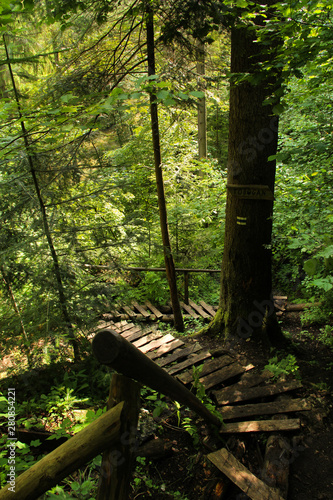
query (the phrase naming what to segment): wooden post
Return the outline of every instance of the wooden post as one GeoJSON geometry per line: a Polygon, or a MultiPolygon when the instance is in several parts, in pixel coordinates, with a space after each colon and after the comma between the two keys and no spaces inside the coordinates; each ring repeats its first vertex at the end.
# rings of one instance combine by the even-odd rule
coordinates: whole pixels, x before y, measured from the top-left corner
{"type": "Polygon", "coordinates": [[[189,273],[187,269],[185,272],[184,270],[184,303],[188,305],[189,303],[189,273]]]}
{"type": "Polygon", "coordinates": [[[132,378],[143,384],[148,386],[188,407],[197,413],[207,421],[216,426],[220,427],[221,423],[219,418],[208,410],[203,403],[180,382],[170,375],[124,338],[109,328],[97,333],[92,342],[93,353],[100,363],[108,366],[128,377],[132,378]]]}
{"type": "Polygon", "coordinates": [[[120,374],[115,373],[112,378],[108,402],[108,409],[115,407],[119,402],[124,401],[124,406],[122,414],[120,433],[120,440],[109,449],[105,451],[103,455],[97,500],[128,500],[131,476],[136,447],[136,441],[137,427],[140,405],[140,385],[132,380],[120,374]]]}
{"type": "Polygon", "coordinates": [[[123,416],[122,412],[123,406],[122,402],[97,419],[84,429],[36,463],[30,468],[21,474],[14,482],[14,491],[8,489],[13,486],[9,483],[5,487],[0,490],[0,500],[35,500],[51,488],[57,485],[60,481],[85,464],[107,448],[109,448],[120,439],[120,421],[123,416]]]}

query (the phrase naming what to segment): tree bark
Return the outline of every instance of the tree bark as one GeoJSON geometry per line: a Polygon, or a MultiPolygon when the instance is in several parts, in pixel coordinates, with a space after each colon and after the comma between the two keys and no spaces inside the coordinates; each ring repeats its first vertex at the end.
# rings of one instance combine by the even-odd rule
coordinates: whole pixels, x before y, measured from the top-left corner
{"type": "MultiPolygon", "coordinates": [[[[157,190],[161,231],[167,279],[169,284],[170,294],[174,316],[174,324],[177,331],[184,332],[184,324],[178,294],[175,267],[172,252],[168,228],[167,213],[163,179],[160,140],[156,94],[154,90],[149,92],[150,98],[150,107],[152,136],[154,155],[155,171],[157,190]]],[[[147,4],[147,18],[146,22],[147,38],[148,75],[149,76],[155,75],[155,50],[154,33],[153,12],[147,4]]]]}
{"type": "MultiPolygon", "coordinates": [[[[281,342],[283,338],[276,318],[272,296],[271,253],[271,243],[274,188],[276,161],[269,161],[269,157],[276,154],[278,135],[278,117],[273,114],[273,106],[264,101],[280,88],[280,76],[277,71],[269,74],[259,71],[258,64],[274,59],[274,51],[280,41],[272,36],[270,52],[256,38],[254,27],[237,24],[231,30],[231,71],[230,106],[226,219],[224,249],[222,265],[219,309],[208,330],[216,334],[223,334],[225,339],[232,337],[245,338],[253,336],[275,343],[281,342]],[[247,78],[240,82],[235,81],[234,76],[247,74],[247,78]]],[[[261,23],[261,19],[256,19],[257,26],[261,23]]]]}
{"type": "MultiPolygon", "coordinates": [[[[198,150],[199,158],[207,158],[207,132],[206,101],[206,97],[204,96],[198,99],[198,150]]],[[[204,43],[199,41],[197,48],[197,65],[198,87],[198,91],[204,91],[205,87],[204,83],[205,71],[205,48],[204,43]]]]}

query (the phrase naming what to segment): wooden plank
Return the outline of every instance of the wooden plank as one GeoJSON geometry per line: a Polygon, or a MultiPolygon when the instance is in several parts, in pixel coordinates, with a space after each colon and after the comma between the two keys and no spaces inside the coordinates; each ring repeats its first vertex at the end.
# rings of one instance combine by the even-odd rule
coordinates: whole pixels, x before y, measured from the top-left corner
{"type": "Polygon", "coordinates": [[[199,379],[199,380],[204,386],[206,390],[207,390],[223,382],[244,372],[254,368],[254,365],[250,364],[245,367],[237,363],[232,364],[214,372],[206,376],[199,379]]]}
{"type": "Polygon", "coordinates": [[[132,328],[124,332],[120,332],[120,333],[123,337],[127,339],[132,335],[135,333],[139,332],[143,333],[142,328],[135,326],[132,327],[132,328]]]}
{"type": "Polygon", "coordinates": [[[157,319],[161,319],[163,315],[157,308],[148,301],[146,301],[145,304],[146,307],[150,309],[152,313],[156,316],[157,319]]]}
{"type": "Polygon", "coordinates": [[[201,317],[188,305],[183,302],[180,302],[181,307],[187,312],[189,313],[192,318],[197,319],[201,317]]]}
{"type": "MultiPolygon", "coordinates": [[[[122,334],[131,329],[132,328],[136,327],[135,326],[133,323],[129,323],[126,321],[123,323],[125,324],[121,324],[120,327],[120,333],[122,334]]],[[[122,323],[124,322],[120,322],[122,323]]]]}
{"type": "Polygon", "coordinates": [[[198,354],[190,356],[188,359],[178,364],[167,369],[168,373],[173,375],[178,372],[183,370],[189,366],[193,366],[193,365],[210,357],[212,357],[211,356],[210,352],[206,351],[205,351],[198,354]]]}
{"type": "Polygon", "coordinates": [[[131,318],[136,318],[137,314],[128,306],[122,306],[122,307],[129,316],[131,318]]]}
{"type": "Polygon", "coordinates": [[[133,342],[132,343],[135,347],[139,348],[144,345],[149,343],[150,341],[158,339],[164,336],[163,335],[162,333],[151,333],[149,334],[144,336],[133,342]]]}
{"type": "Polygon", "coordinates": [[[274,376],[274,374],[268,370],[264,370],[261,374],[247,372],[242,375],[239,382],[238,383],[231,386],[228,386],[228,390],[229,388],[233,388],[237,386],[249,387],[253,387],[259,385],[264,382],[265,382],[274,376]]]}
{"type": "Polygon", "coordinates": [[[186,357],[198,351],[202,348],[200,344],[196,343],[192,345],[192,346],[177,350],[176,352],[158,361],[159,366],[165,366],[185,357],[186,357]]]}
{"type": "Polygon", "coordinates": [[[155,351],[151,353],[148,353],[147,356],[152,360],[156,359],[184,345],[184,342],[179,339],[177,339],[167,344],[162,346],[155,351]]]}
{"type": "Polygon", "coordinates": [[[189,305],[201,316],[206,319],[211,317],[211,315],[210,315],[206,312],[204,310],[201,306],[199,306],[196,304],[190,299],[189,300],[189,305]]]}
{"type": "Polygon", "coordinates": [[[223,421],[238,418],[243,418],[255,415],[264,415],[311,410],[311,404],[307,400],[297,399],[294,400],[278,401],[263,403],[234,406],[224,406],[221,410],[223,421]]]}
{"type": "Polygon", "coordinates": [[[123,336],[127,340],[130,342],[136,341],[136,340],[141,338],[142,337],[146,336],[148,332],[144,332],[140,329],[139,329],[135,331],[128,336],[127,337],[123,336]]]}
{"type": "MultiPolygon", "coordinates": [[[[200,376],[203,376],[217,370],[218,369],[231,364],[234,362],[234,359],[227,355],[209,361],[204,363],[200,376]]],[[[179,377],[181,381],[185,384],[190,383],[193,379],[193,373],[192,369],[191,369],[179,377]]],[[[190,363],[193,364],[195,363],[190,363]]]]}
{"type": "Polygon", "coordinates": [[[278,491],[267,485],[253,474],[240,462],[225,448],[209,454],[207,458],[223,473],[235,484],[252,500],[283,500],[278,491]]]}
{"type": "Polygon", "coordinates": [[[211,306],[207,304],[203,301],[201,301],[199,302],[202,307],[213,317],[215,316],[215,311],[212,306],[211,306]]]}
{"type": "Polygon", "coordinates": [[[153,340],[147,344],[146,344],[141,347],[140,348],[141,352],[146,353],[153,350],[158,348],[174,340],[174,337],[170,334],[164,336],[162,335],[160,339],[153,340]]]}
{"type": "Polygon", "coordinates": [[[238,422],[225,424],[220,428],[220,433],[232,433],[255,432],[268,432],[283,431],[296,430],[300,428],[300,419],[287,419],[285,420],[279,419],[275,420],[266,420],[252,421],[238,422]]]}
{"type": "Polygon", "coordinates": [[[133,301],[132,304],[145,318],[149,317],[151,314],[142,306],[137,303],[138,302],[133,301]]]}
{"type": "Polygon", "coordinates": [[[230,394],[224,389],[215,392],[216,399],[219,405],[224,405],[235,402],[242,401],[246,401],[262,397],[274,395],[293,390],[297,389],[303,386],[300,381],[292,381],[290,382],[283,382],[256,387],[251,388],[243,387],[239,389],[234,391],[233,394],[230,394]],[[227,393],[227,397],[223,395],[227,393]]]}

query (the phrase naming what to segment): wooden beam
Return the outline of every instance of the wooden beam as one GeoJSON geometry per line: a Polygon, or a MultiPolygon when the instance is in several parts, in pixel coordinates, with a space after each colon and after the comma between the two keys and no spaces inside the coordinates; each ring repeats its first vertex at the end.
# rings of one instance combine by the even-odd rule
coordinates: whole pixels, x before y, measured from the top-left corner
{"type": "Polygon", "coordinates": [[[97,500],[128,500],[129,496],[134,462],[137,436],[137,428],[140,409],[140,385],[132,380],[119,374],[114,373],[111,380],[109,396],[107,406],[109,410],[115,407],[119,402],[124,401],[124,406],[122,415],[119,441],[111,446],[104,452],[102,460],[100,478],[98,487],[97,500]]]}
{"type": "Polygon", "coordinates": [[[134,319],[138,316],[137,315],[129,306],[122,306],[125,311],[128,315],[129,317],[134,319]]]}
{"type": "Polygon", "coordinates": [[[176,339],[160,347],[155,351],[146,353],[148,354],[146,355],[152,360],[159,358],[165,354],[166,354],[184,345],[184,342],[179,339],[176,339]]]}
{"type": "Polygon", "coordinates": [[[224,405],[235,402],[242,401],[247,401],[252,399],[256,399],[262,397],[274,395],[293,390],[303,387],[301,381],[291,381],[289,382],[281,382],[274,384],[250,388],[244,387],[237,389],[230,395],[230,391],[226,391],[226,389],[223,389],[214,393],[216,398],[219,405],[224,405]]]}
{"type": "Polygon", "coordinates": [[[158,364],[162,367],[170,364],[178,360],[186,357],[202,349],[201,345],[198,343],[193,344],[195,345],[181,349],[178,350],[174,353],[162,359],[158,360],[158,364]]]}
{"type": "Polygon", "coordinates": [[[133,301],[132,304],[143,316],[147,318],[151,316],[151,314],[142,306],[137,303],[138,302],[133,301]]]}
{"type": "Polygon", "coordinates": [[[190,298],[188,302],[188,303],[199,315],[205,319],[207,319],[211,317],[211,315],[205,312],[203,308],[194,303],[190,298]]]}
{"type": "Polygon", "coordinates": [[[145,302],[146,308],[147,306],[156,317],[157,319],[161,319],[163,315],[155,306],[150,303],[152,302],[147,301],[145,302]]]}
{"type": "Polygon", "coordinates": [[[188,407],[197,413],[208,422],[216,426],[220,427],[220,422],[218,417],[210,412],[202,402],[182,384],[177,380],[168,374],[164,369],[160,367],[139,350],[120,335],[110,329],[98,332],[95,336],[92,342],[93,353],[100,363],[108,366],[114,369],[120,373],[152,388],[188,407]]]}
{"type": "Polygon", "coordinates": [[[211,357],[211,355],[209,351],[205,351],[198,354],[190,356],[190,357],[182,362],[175,365],[167,369],[168,373],[171,375],[175,374],[190,366],[194,366],[197,363],[211,357]]]}
{"type": "MultiPolygon", "coordinates": [[[[231,364],[234,363],[234,359],[228,355],[206,361],[203,366],[200,375],[201,377],[210,373],[218,369],[231,364]]],[[[193,371],[192,369],[182,374],[179,378],[182,382],[182,383],[186,384],[190,383],[193,379],[193,371]]],[[[196,359],[194,358],[191,364],[196,364],[196,359]]]]}
{"type": "Polygon", "coordinates": [[[225,448],[209,454],[207,458],[236,485],[252,500],[283,500],[278,491],[268,486],[262,481],[255,476],[225,448]]]}
{"type": "Polygon", "coordinates": [[[170,334],[163,336],[162,334],[160,338],[155,339],[139,348],[141,352],[146,353],[169,343],[176,339],[170,334]]]}
{"type": "MultiPolygon", "coordinates": [[[[139,348],[144,345],[147,344],[153,340],[159,339],[159,338],[163,337],[163,334],[159,332],[160,333],[150,333],[141,337],[137,340],[133,341],[132,343],[135,347],[139,348]]],[[[130,341],[132,340],[128,339],[126,339],[130,341]]]]}
{"type": "Polygon", "coordinates": [[[183,302],[180,302],[181,307],[187,312],[189,313],[192,318],[197,319],[200,317],[191,307],[183,302]]]}
{"type": "Polygon", "coordinates": [[[268,432],[283,431],[296,430],[300,428],[300,419],[291,419],[283,420],[280,419],[276,420],[264,420],[254,421],[238,422],[225,424],[220,428],[220,433],[233,433],[256,432],[268,432]]]}
{"type": "Polygon", "coordinates": [[[232,364],[224,367],[204,377],[201,377],[199,380],[204,386],[206,390],[207,390],[229,379],[254,368],[254,365],[250,364],[245,367],[237,363],[232,364]]]}
{"type": "Polygon", "coordinates": [[[295,399],[294,400],[267,402],[269,403],[262,403],[233,406],[223,406],[221,411],[224,421],[237,418],[244,418],[255,415],[265,415],[282,413],[287,412],[293,412],[311,410],[311,404],[307,400],[295,399]]]}
{"type": "Polygon", "coordinates": [[[209,305],[205,303],[205,302],[201,300],[200,302],[199,302],[202,307],[213,317],[215,316],[215,311],[212,306],[209,305]]]}
{"type": "Polygon", "coordinates": [[[124,403],[120,403],[91,423],[84,429],[30,467],[15,479],[15,491],[8,490],[10,483],[0,490],[0,500],[34,500],[38,498],[45,492],[58,484],[63,479],[87,463],[107,448],[110,447],[120,439],[120,432],[122,413],[124,403]]]}

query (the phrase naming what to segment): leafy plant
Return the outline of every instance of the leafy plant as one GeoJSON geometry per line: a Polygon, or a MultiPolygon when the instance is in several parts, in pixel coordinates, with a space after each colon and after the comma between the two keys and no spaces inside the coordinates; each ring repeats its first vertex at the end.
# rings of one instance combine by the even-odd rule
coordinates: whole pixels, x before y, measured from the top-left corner
{"type": "Polygon", "coordinates": [[[289,354],[286,358],[278,359],[278,356],[275,356],[270,359],[268,364],[264,367],[268,370],[273,374],[273,378],[276,379],[283,375],[293,375],[297,377],[295,378],[300,378],[299,371],[299,366],[298,368],[296,357],[293,355],[289,354]]]}

